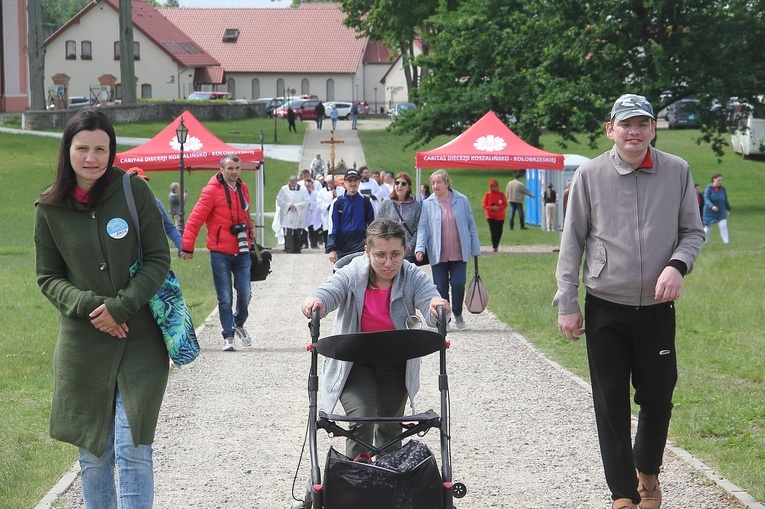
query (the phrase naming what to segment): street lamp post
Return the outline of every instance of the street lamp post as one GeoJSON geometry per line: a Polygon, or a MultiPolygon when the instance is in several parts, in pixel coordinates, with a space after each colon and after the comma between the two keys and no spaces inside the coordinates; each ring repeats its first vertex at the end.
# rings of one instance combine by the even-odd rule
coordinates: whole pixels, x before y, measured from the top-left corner
{"type": "Polygon", "coordinates": [[[262,128],[259,132],[259,137],[261,148],[261,154],[262,158],[260,165],[260,171],[255,170],[256,178],[256,212],[257,230],[255,236],[258,243],[263,245],[265,240],[264,237],[265,233],[263,227],[265,223],[264,210],[264,198],[265,176],[264,172],[265,168],[264,163],[264,138],[265,136],[262,128]]]}
{"type": "Polygon", "coordinates": [[[179,167],[181,195],[180,200],[180,217],[178,223],[178,229],[182,234],[185,226],[185,197],[184,174],[184,162],[183,153],[188,134],[188,128],[185,126],[183,118],[181,117],[179,126],[177,127],[176,132],[177,140],[180,145],[180,152],[179,167]]]}

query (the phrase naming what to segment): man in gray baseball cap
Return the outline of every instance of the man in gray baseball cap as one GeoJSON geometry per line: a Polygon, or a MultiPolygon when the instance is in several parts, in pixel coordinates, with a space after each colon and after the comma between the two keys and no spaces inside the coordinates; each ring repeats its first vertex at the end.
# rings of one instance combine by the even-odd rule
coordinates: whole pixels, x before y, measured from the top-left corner
{"type": "Polygon", "coordinates": [[[652,106],[645,97],[628,93],[615,101],[605,133],[614,143],[612,149],[579,167],[571,181],[556,273],[558,288],[552,304],[558,307],[558,328],[571,341],[585,334],[597,427],[604,470],[615,509],[659,509],[663,498],[658,479],[672,410],[672,395],[678,377],[675,346],[675,301],[680,297],[684,277],[690,273],[704,239],[690,167],[684,159],[652,148],[656,125],[652,106]],[[630,381],[635,388],[635,401],[640,407],[638,428],[633,443],[631,434],[630,381]],[[586,290],[583,315],[578,301],[579,273],[586,290]]]}
{"type": "Polygon", "coordinates": [[[612,108],[610,118],[612,123],[616,117],[616,120],[625,120],[632,117],[639,116],[648,116],[655,120],[653,109],[649,101],[643,96],[632,94],[624,94],[616,100],[612,108]]]}

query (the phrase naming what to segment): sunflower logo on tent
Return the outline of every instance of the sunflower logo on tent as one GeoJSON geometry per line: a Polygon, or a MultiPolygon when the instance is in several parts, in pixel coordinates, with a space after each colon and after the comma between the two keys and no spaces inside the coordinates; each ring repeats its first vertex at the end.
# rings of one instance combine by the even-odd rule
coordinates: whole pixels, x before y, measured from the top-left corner
{"type": "Polygon", "coordinates": [[[506,148],[507,144],[505,140],[501,137],[489,134],[491,135],[482,136],[475,141],[473,145],[476,150],[490,152],[495,152],[500,151],[506,148]]]}
{"type": "MultiPolygon", "coordinates": [[[[184,143],[184,151],[187,152],[193,151],[197,151],[202,149],[203,145],[202,141],[198,137],[192,136],[188,136],[186,143],[184,143]]],[[[175,151],[180,151],[180,145],[178,142],[176,137],[174,136],[169,142],[170,147],[175,151]]]]}

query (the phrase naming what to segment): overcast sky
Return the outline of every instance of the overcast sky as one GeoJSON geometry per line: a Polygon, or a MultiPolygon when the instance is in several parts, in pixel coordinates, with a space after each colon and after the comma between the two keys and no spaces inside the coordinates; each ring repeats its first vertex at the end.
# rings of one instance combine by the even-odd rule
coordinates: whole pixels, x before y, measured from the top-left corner
{"type": "Polygon", "coordinates": [[[222,8],[264,8],[275,7],[286,8],[291,6],[291,0],[207,0],[180,0],[178,4],[182,7],[222,8]]]}

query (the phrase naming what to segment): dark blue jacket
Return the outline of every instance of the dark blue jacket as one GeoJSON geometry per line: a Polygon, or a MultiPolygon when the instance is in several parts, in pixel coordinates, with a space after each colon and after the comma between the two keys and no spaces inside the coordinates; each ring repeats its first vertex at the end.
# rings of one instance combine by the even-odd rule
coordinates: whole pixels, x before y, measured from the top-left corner
{"type": "Polygon", "coordinates": [[[350,253],[363,251],[366,235],[366,228],[374,219],[374,211],[370,199],[359,193],[352,195],[346,194],[338,197],[333,204],[331,213],[332,221],[332,226],[327,238],[326,253],[337,251],[338,259],[350,253]]]}

